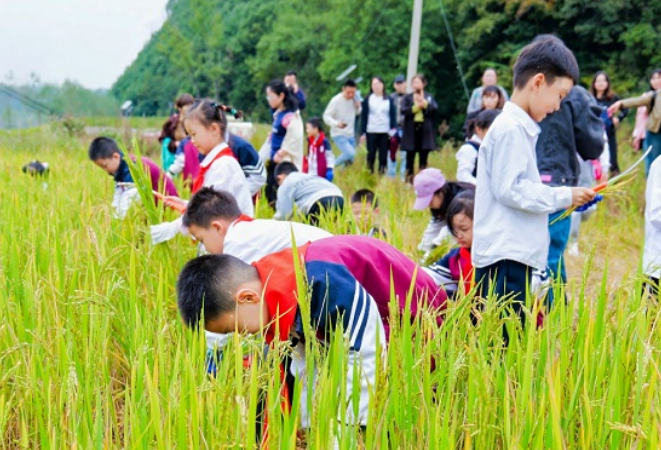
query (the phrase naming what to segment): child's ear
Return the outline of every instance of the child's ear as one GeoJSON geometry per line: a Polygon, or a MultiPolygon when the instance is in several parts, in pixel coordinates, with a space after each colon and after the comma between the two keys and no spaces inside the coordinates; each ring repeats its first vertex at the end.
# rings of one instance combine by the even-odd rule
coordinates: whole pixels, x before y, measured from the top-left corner
{"type": "Polygon", "coordinates": [[[257,303],[261,302],[261,295],[254,290],[249,288],[242,288],[238,290],[235,296],[237,303],[257,303]]]}
{"type": "Polygon", "coordinates": [[[532,79],[532,85],[534,90],[538,90],[546,81],[546,76],[542,73],[536,73],[532,79]]]}
{"type": "Polygon", "coordinates": [[[211,228],[215,230],[220,234],[224,234],[225,230],[225,226],[219,221],[212,221],[210,225],[211,225],[211,228]]]}

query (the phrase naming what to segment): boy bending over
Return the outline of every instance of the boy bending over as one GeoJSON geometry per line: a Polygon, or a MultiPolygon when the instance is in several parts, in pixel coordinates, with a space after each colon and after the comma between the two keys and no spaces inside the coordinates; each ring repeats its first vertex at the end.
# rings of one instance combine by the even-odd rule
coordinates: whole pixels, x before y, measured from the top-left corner
{"type": "MultiPolygon", "coordinates": [[[[298,299],[304,297],[297,292],[296,271],[292,249],[270,255],[251,265],[229,255],[206,255],[188,262],[179,276],[177,287],[179,312],[187,325],[196,327],[204,311],[205,330],[217,333],[243,332],[250,334],[263,333],[268,344],[276,339],[276,329],[280,342],[292,339],[295,347],[290,372],[299,380],[305,374],[305,347],[301,342],[308,338],[330,343],[334,331],[341,329],[348,342],[350,354],[347,376],[347,392],[353,392],[354,366],[359,377],[360,391],[358,417],[354,416],[350,401],[346,413],[347,419],[365,425],[368,417],[369,387],[375,384],[377,354],[383,350],[389,336],[389,307],[392,276],[395,298],[400,311],[404,310],[408,291],[415,272],[412,296],[411,315],[416,316],[425,306],[435,313],[445,307],[446,296],[439,291],[433,280],[409,259],[393,247],[375,239],[357,236],[337,236],[313,242],[297,249],[308,281],[310,321],[317,333],[307,337],[302,329],[298,299]]],[[[302,427],[309,427],[309,417],[306,407],[307,401],[302,398],[302,427]]],[[[442,315],[437,315],[437,323],[442,323],[442,315]]]]}

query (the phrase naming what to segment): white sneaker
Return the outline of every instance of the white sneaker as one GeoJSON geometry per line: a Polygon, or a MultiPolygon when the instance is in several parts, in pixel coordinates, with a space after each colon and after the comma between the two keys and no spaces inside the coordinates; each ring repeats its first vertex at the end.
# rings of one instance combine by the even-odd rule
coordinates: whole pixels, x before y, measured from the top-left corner
{"type": "Polygon", "coordinates": [[[567,250],[569,255],[575,257],[580,255],[579,247],[577,242],[575,242],[570,244],[568,250],[567,250]]]}

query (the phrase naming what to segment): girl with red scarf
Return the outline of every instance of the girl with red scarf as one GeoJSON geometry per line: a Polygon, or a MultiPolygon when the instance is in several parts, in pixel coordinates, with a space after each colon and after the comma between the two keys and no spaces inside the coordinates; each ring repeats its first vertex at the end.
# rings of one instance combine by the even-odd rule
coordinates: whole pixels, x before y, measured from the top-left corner
{"type": "MultiPolygon", "coordinates": [[[[227,125],[227,121],[221,105],[209,99],[204,99],[196,102],[186,115],[186,127],[193,143],[205,158],[200,164],[199,172],[193,183],[192,192],[196,193],[202,186],[229,192],[235,198],[242,213],[251,217],[255,214],[248,184],[242,169],[232,151],[224,140],[227,125]]],[[[157,244],[174,238],[176,234],[185,232],[180,218],[172,222],[160,224],[151,227],[152,244],[157,244]]],[[[164,203],[177,209],[185,209],[187,201],[174,197],[167,197],[164,203]]]]}
{"type": "Polygon", "coordinates": [[[474,286],[473,266],[471,260],[471,252],[473,233],[474,190],[466,190],[456,196],[450,204],[446,217],[448,229],[457,241],[459,247],[452,250],[437,262],[424,269],[427,273],[431,275],[439,286],[443,287],[448,297],[467,295],[474,286]]]}
{"type": "Polygon", "coordinates": [[[330,143],[325,135],[321,119],[317,118],[311,118],[306,123],[306,132],[308,136],[308,152],[303,162],[303,173],[315,174],[332,182],[334,176],[333,172],[335,160],[330,143]]]}

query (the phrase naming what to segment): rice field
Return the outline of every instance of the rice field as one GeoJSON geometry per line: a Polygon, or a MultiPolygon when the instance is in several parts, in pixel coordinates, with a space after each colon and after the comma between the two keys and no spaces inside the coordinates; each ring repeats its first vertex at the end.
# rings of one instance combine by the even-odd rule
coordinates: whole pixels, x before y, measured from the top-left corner
{"type": "MultiPolygon", "coordinates": [[[[374,388],[368,427],[361,429],[343,420],[346,353],[341,337],[325,348],[308,341],[308,350],[318,367],[318,384],[307,405],[313,410],[311,429],[297,433],[298,407],[283,414],[279,401],[278,357],[288,350],[283,343],[247,371],[242,364],[244,354],[261,355],[260,341],[236,339],[225,354],[216,379],[204,375],[205,338],[186,329],[178,317],[174,287],[179,270],[197,251],[186,237],[152,248],[148,241],[148,224],[161,217],[175,217],[173,212],[134,209],[124,222],[111,217],[112,179],[87,160],[88,136],[72,136],[55,126],[0,133],[0,449],[256,449],[261,398],[269,415],[268,449],[288,449],[656,449],[661,448],[660,356],[659,306],[640,296],[639,256],[643,241],[643,211],[644,179],[640,176],[627,186],[627,195],[605,201],[582,229],[580,257],[569,257],[568,305],[557,302],[542,329],[518,327],[516,319],[502,318],[500,306],[489,298],[475,326],[470,319],[474,299],[466,298],[449,305],[444,325],[438,330],[431,318],[422,316],[418,324],[394,326],[388,352],[381,358],[377,384],[374,388]],[[47,185],[20,172],[20,168],[34,157],[51,163],[47,185]],[[508,347],[501,346],[503,321],[513,337],[508,347]]],[[[414,192],[398,180],[377,179],[364,172],[360,163],[335,175],[346,196],[362,186],[375,189],[381,200],[381,225],[388,230],[391,242],[417,261],[422,255],[415,249],[429,218],[426,212],[412,212],[414,192]]],[[[453,176],[455,168],[453,148],[449,145],[432,155],[431,164],[453,176]]],[[[336,234],[351,229],[349,216],[336,223],[321,224],[336,234]]],[[[635,156],[622,144],[622,166],[627,168],[635,156]]],[[[261,203],[256,214],[268,218],[269,210],[261,203]]],[[[143,152],[154,151],[154,143],[142,143],[143,152]]]]}

